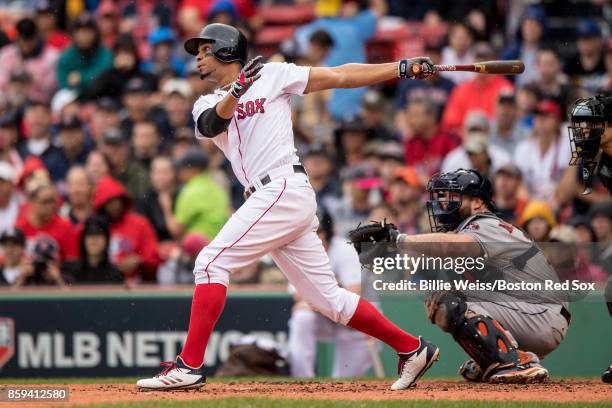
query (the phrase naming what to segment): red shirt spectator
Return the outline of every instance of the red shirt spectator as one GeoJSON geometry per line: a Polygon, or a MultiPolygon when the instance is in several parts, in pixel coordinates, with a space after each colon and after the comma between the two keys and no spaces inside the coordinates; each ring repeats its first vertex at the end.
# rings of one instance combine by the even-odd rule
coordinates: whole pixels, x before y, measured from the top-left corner
{"type": "Polygon", "coordinates": [[[144,280],[155,281],[157,268],[160,262],[157,250],[157,239],[153,228],[147,219],[131,210],[132,201],[122,184],[110,176],[104,176],[98,183],[94,192],[93,203],[95,211],[109,219],[111,236],[110,249],[111,262],[116,265],[125,275],[127,279],[133,279],[139,274],[144,280]]]}
{"type": "Polygon", "coordinates": [[[244,19],[248,19],[252,17],[256,14],[256,6],[252,0],[227,0],[223,1],[209,0],[181,0],[178,10],[178,20],[179,24],[187,36],[196,35],[201,29],[212,12],[224,12],[230,14],[233,18],[238,17],[244,19]]]}
{"type": "Polygon", "coordinates": [[[78,249],[76,233],[70,222],[64,219],[57,214],[57,195],[53,186],[49,184],[44,184],[34,190],[31,195],[31,202],[26,214],[18,219],[16,223],[16,227],[22,230],[26,238],[26,248],[30,252],[40,238],[44,237],[53,241],[59,248],[59,253],[61,261],[78,257],[78,249]]]}

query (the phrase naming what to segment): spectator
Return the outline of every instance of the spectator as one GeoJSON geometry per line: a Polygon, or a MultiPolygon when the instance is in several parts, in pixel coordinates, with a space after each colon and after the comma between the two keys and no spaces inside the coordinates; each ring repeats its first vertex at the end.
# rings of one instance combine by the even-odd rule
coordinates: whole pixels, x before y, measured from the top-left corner
{"type": "Polygon", "coordinates": [[[55,188],[50,184],[43,183],[35,188],[29,196],[29,205],[25,211],[24,215],[19,217],[16,223],[16,227],[22,230],[26,238],[28,252],[33,254],[34,248],[40,240],[50,241],[50,245],[58,249],[59,261],[63,261],[74,258],[78,256],[78,249],[76,243],[75,231],[70,222],[58,215],[57,210],[58,199],[55,188]]]}
{"type": "MultiPolygon", "coordinates": [[[[215,2],[211,0],[181,0],[178,7],[177,18],[178,24],[185,33],[187,37],[196,35],[201,29],[205,22],[208,18],[211,8],[215,6],[215,2]]],[[[234,8],[236,15],[243,19],[249,19],[255,16],[256,12],[256,6],[252,0],[239,1],[235,0],[233,1],[221,1],[217,3],[231,3],[229,5],[234,8]]],[[[222,4],[221,6],[228,7],[222,4]]]]}
{"type": "Polygon", "coordinates": [[[527,84],[516,91],[516,104],[518,112],[518,119],[519,125],[531,130],[534,125],[534,121],[536,106],[542,97],[539,88],[534,84],[527,84]]]}
{"type": "Polygon", "coordinates": [[[336,234],[340,236],[347,236],[349,231],[355,228],[355,226],[367,219],[370,210],[380,202],[380,193],[381,181],[376,175],[371,167],[365,164],[360,165],[347,168],[342,178],[344,195],[338,199],[329,198],[323,203],[329,212],[334,221],[336,234]]]}
{"type": "Polygon", "coordinates": [[[45,42],[47,46],[56,49],[60,51],[71,43],[71,39],[67,34],[58,27],[58,15],[61,14],[61,10],[58,6],[59,2],[51,0],[39,0],[36,9],[36,24],[42,38],[45,42]]]}
{"type": "MultiPolygon", "coordinates": [[[[338,14],[321,17],[297,30],[296,37],[300,48],[304,50],[312,33],[318,30],[324,30],[333,38],[334,46],[325,62],[327,66],[337,66],[347,63],[362,63],[366,62],[365,43],[374,36],[378,19],[385,15],[387,8],[384,0],[369,0],[370,8],[359,12],[357,1],[344,1],[338,14]]],[[[336,120],[340,120],[349,115],[354,115],[358,113],[360,108],[360,101],[368,88],[355,88],[353,89],[337,89],[333,90],[328,106],[330,114],[336,120]]]]}
{"type": "Polygon", "coordinates": [[[103,133],[100,149],[110,164],[111,168],[111,174],[122,183],[133,198],[137,201],[145,201],[146,194],[150,187],[150,183],[146,169],[139,163],[130,159],[130,151],[129,142],[123,132],[117,128],[109,128],[103,133]]]}
{"type": "MultiPolygon", "coordinates": [[[[442,126],[448,130],[456,132],[463,126],[463,122],[468,112],[475,110],[479,110],[483,112],[491,119],[494,117],[495,109],[499,94],[502,90],[509,89],[513,89],[511,83],[504,77],[500,75],[478,75],[473,78],[465,81],[453,89],[445,109],[442,119],[442,126]]],[[[485,61],[493,58],[494,56],[490,46],[484,43],[480,43],[475,47],[476,61],[485,61]]]]}
{"type": "Polygon", "coordinates": [[[550,233],[557,224],[556,220],[550,207],[545,201],[529,201],[526,206],[519,220],[519,226],[525,231],[528,236],[536,242],[548,242],[550,233]]]}
{"type": "Polygon", "coordinates": [[[93,150],[89,155],[86,162],[85,167],[88,176],[91,180],[93,185],[97,184],[97,183],[102,177],[110,175],[110,164],[105,155],[99,150],[93,150]]]}
{"type": "Polygon", "coordinates": [[[320,205],[329,197],[337,198],[341,196],[342,192],[339,185],[336,180],[333,173],[334,165],[332,158],[325,147],[320,144],[312,144],[302,156],[302,162],[308,174],[310,182],[316,194],[317,203],[320,205]]]}
{"type": "Polygon", "coordinates": [[[0,160],[9,163],[12,167],[15,173],[15,179],[18,179],[21,174],[23,167],[23,162],[16,148],[17,143],[20,137],[18,118],[18,115],[14,112],[8,112],[0,116],[0,160]]]}
{"type": "MultiPolygon", "coordinates": [[[[560,180],[569,162],[571,154],[568,137],[561,132],[562,111],[558,104],[550,100],[544,100],[537,105],[533,134],[518,145],[515,152],[514,161],[519,167],[531,198],[540,199],[551,202],[557,184],[560,180]]],[[[557,203],[551,203],[556,209],[557,203]]]]}
{"type": "Polygon", "coordinates": [[[150,54],[149,45],[147,41],[147,37],[152,31],[158,27],[167,27],[173,25],[173,9],[174,11],[179,0],[155,0],[151,1],[147,0],[135,0],[121,3],[121,19],[119,29],[120,33],[130,33],[139,47],[139,54],[145,56],[150,54]]]}
{"type": "Polygon", "coordinates": [[[490,136],[491,144],[502,149],[512,156],[519,142],[520,142],[528,136],[528,129],[519,123],[518,118],[518,113],[515,95],[513,92],[504,91],[499,94],[495,112],[495,117],[491,124],[491,134],[490,136]]]}
{"type": "Polygon", "coordinates": [[[145,71],[159,77],[163,71],[170,70],[175,73],[176,76],[183,77],[185,69],[185,61],[177,56],[174,51],[174,45],[176,41],[176,37],[172,29],[168,27],[161,27],[149,34],[148,41],[152,48],[151,58],[142,63],[142,67],[145,71]]]}
{"type": "Polygon", "coordinates": [[[574,217],[569,220],[568,225],[571,225],[575,230],[577,238],[577,242],[580,244],[591,244],[596,242],[597,238],[594,230],[592,225],[590,216],[586,214],[582,214],[574,217]]]}
{"type": "Polygon", "coordinates": [[[11,228],[0,232],[0,245],[2,249],[4,260],[3,264],[0,264],[0,286],[10,286],[16,284],[20,276],[22,276],[28,273],[27,269],[32,268],[25,256],[25,238],[23,232],[18,229],[11,228]]]}
{"type": "Polygon", "coordinates": [[[465,123],[464,136],[464,140],[462,145],[456,148],[447,155],[442,162],[441,169],[443,173],[454,171],[461,168],[467,169],[476,168],[483,174],[490,176],[498,169],[511,161],[511,156],[504,150],[490,143],[490,127],[488,119],[482,112],[475,111],[468,114],[465,123]]]}
{"type": "Polygon", "coordinates": [[[66,182],[67,200],[60,209],[60,215],[74,224],[83,224],[86,219],[93,214],[92,201],[94,183],[83,166],[72,166],[68,172],[66,178],[66,182]]]}
{"type": "Polygon", "coordinates": [[[80,237],[80,257],[76,260],[64,263],[62,266],[62,271],[69,284],[104,284],[121,283],[124,279],[123,273],[114,265],[109,261],[110,235],[109,226],[105,219],[97,216],[87,218],[84,222],[84,227],[80,237]]]}
{"type": "Polygon", "coordinates": [[[161,141],[158,129],[156,123],[151,120],[144,120],[134,124],[132,131],[132,135],[131,140],[132,144],[133,158],[144,168],[148,170],[152,161],[158,153],[158,149],[161,141]]]}
{"type": "Polygon", "coordinates": [[[161,122],[162,140],[163,146],[166,147],[176,136],[176,130],[185,127],[193,129],[194,125],[193,118],[191,112],[192,89],[187,81],[182,79],[170,79],[162,85],[163,101],[163,114],[164,118],[161,122]]]}
{"type": "Polygon", "coordinates": [[[141,77],[134,77],[127,82],[123,89],[122,102],[125,107],[125,111],[126,115],[121,122],[121,128],[127,134],[131,134],[133,125],[138,122],[146,119],[151,107],[151,95],[154,91],[153,86],[145,79],[141,77]]]}
{"type": "Polygon", "coordinates": [[[22,114],[25,108],[32,99],[31,97],[33,85],[32,76],[28,71],[23,68],[16,68],[10,71],[10,74],[6,92],[6,100],[10,109],[21,114],[22,114]]]}
{"type": "MultiPolygon", "coordinates": [[[[448,35],[448,41],[449,45],[443,48],[441,56],[441,64],[457,65],[460,64],[469,64],[474,62],[476,56],[472,47],[474,43],[474,33],[471,27],[462,22],[456,22],[450,27],[448,35]]],[[[456,84],[460,84],[474,78],[474,73],[466,72],[441,72],[440,75],[446,77],[456,84]]]]}
{"type": "Polygon", "coordinates": [[[113,0],[102,0],[96,10],[96,20],[99,31],[102,44],[108,49],[113,49],[115,44],[116,39],[120,32],[119,27],[121,20],[119,13],[118,7],[113,0]]]}
{"type": "Polygon", "coordinates": [[[91,120],[90,131],[94,140],[100,143],[104,131],[110,128],[116,128],[120,126],[120,117],[119,115],[120,103],[109,97],[102,97],[96,102],[96,106],[92,114],[91,120]]]}
{"type": "Polygon", "coordinates": [[[61,181],[65,175],[66,169],[65,159],[61,149],[52,144],[51,133],[51,120],[50,109],[47,104],[37,102],[29,105],[25,111],[24,120],[24,124],[27,134],[27,139],[21,140],[17,147],[20,155],[24,160],[29,156],[36,156],[42,160],[50,175],[53,181],[61,181]]]}
{"type": "MultiPolygon", "coordinates": [[[[324,143],[328,143],[332,128],[331,118],[327,109],[327,105],[331,95],[331,91],[325,89],[325,91],[308,94],[301,97],[296,97],[292,98],[292,108],[294,119],[294,134],[304,143],[310,143],[315,142],[324,143]]],[[[324,66],[327,58],[334,44],[333,40],[328,32],[322,29],[313,32],[310,36],[307,49],[304,56],[297,61],[310,66],[324,66]]]]}
{"type": "Polygon", "coordinates": [[[147,219],[131,210],[133,203],[128,193],[120,182],[111,177],[107,176],[101,179],[95,188],[93,198],[93,206],[97,214],[106,218],[109,224],[111,236],[110,245],[110,260],[125,276],[126,280],[134,282],[140,279],[147,281],[156,281],[156,269],[159,263],[159,259],[157,251],[157,239],[154,231],[147,219]]]}
{"type": "Polygon", "coordinates": [[[386,108],[386,104],[380,92],[372,90],[369,90],[363,97],[360,115],[362,118],[367,129],[369,139],[374,140],[380,140],[385,141],[396,140],[387,127],[385,122],[387,114],[386,108]]]}
{"type": "Polygon", "coordinates": [[[494,200],[499,214],[501,218],[513,224],[517,224],[528,201],[527,197],[521,194],[522,176],[519,168],[513,164],[508,164],[498,169],[495,174],[494,183],[494,200]]]}
{"type": "Polygon", "coordinates": [[[20,197],[14,189],[14,184],[16,180],[14,169],[7,161],[0,161],[0,234],[13,229],[17,218],[21,201],[20,197]]]}
{"type": "Polygon", "coordinates": [[[61,88],[68,88],[75,89],[80,95],[84,95],[96,77],[103,71],[112,65],[112,53],[100,43],[100,35],[95,21],[91,15],[87,13],[81,13],[73,23],[72,32],[73,44],[65,49],[62,53],[59,60],[57,70],[57,80],[61,88]]]}
{"type": "Polygon", "coordinates": [[[429,220],[421,199],[423,188],[419,180],[418,175],[414,168],[410,167],[397,168],[393,180],[390,186],[389,195],[389,203],[397,215],[396,221],[398,229],[408,234],[416,234],[430,232],[429,220]]]}
{"type": "Polygon", "coordinates": [[[558,103],[561,107],[563,112],[567,111],[570,105],[576,99],[574,90],[572,86],[568,84],[567,78],[562,70],[562,63],[559,54],[555,48],[543,48],[538,52],[537,59],[537,64],[538,78],[535,85],[544,99],[551,99],[558,103]]]}
{"type": "MultiPolygon", "coordinates": [[[[434,104],[436,108],[436,121],[440,120],[444,108],[455,85],[453,81],[441,75],[434,75],[424,80],[414,81],[401,81],[397,84],[395,96],[395,124],[400,133],[409,134],[410,129],[406,126],[408,122],[406,115],[406,110],[411,100],[416,98],[425,99],[434,104]]],[[[430,57],[434,64],[441,64],[441,46],[427,43],[425,47],[424,54],[430,57]]]]}
{"type": "Polygon", "coordinates": [[[381,186],[385,193],[388,193],[391,183],[395,180],[397,171],[403,167],[405,163],[404,152],[401,145],[397,142],[390,142],[377,143],[372,150],[371,154],[373,161],[371,162],[376,173],[380,176],[381,186]]]}
{"type": "Polygon", "coordinates": [[[180,247],[175,248],[172,252],[168,260],[160,266],[158,273],[158,283],[163,285],[178,284],[193,284],[193,272],[196,259],[199,253],[204,247],[208,245],[210,241],[203,235],[198,233],[187,233],[183,239],[180,247]]]}
{"type": "Polygon", "coordinates": [[[150,168],[150,176],[152,187],[147,194],[148,199],[138,207],[138,211],[147,218],[155,230],[158,239],[160,242],[173,240],[173,236],[168,229],[168,224],[167,220],[172,220],[177,191],[176,186],[176,173],[171,160],[165,156],[158,156],[152,160],[150,168]]]}
{"type": "Polygon", "coordinates": [[[60,271],[59,250],[56,242],[52,239],[42,235],[34,244],[31,257],[33,261],[23,263],[21,269],[21,273],[17,278],[14,284],[17,287],[29,285],[47,285],[64,286],[64,281],[60,271]]]}
{"type": "Polygon", "coordinates": [[[595,20],[583,20],[578,25],[576,30],[578,53],[567,60],[565,66],[565,71],[570,77],[575,85],[586,89],[589,93],[593,93],[597,91],[597,87],[600,82],[601,77],[605,74],[606,70],[604,59],[604,44],[601,30],[595,20]]]}
{"type": "Polygon", "coordinates": [[[177,161],[176,166],[179,183],[183,186],[177,197],[174,212],[174,222],[167,225],[173,236],[179,237],[189,232],[196,232],[204,235],[211,240],[215,237],[229,217],[229,197],[226,191],[210,178],[206,171],[208,164],[208,159],[200,149],[191,149],[181,158],[177,161]]]}
{"type": "Polygon", "coordinates": [[[25,18],[17,22],[16,27],[17,38],[15,43],[4,47],[0,51],[0,61],[2,61],[2,69],[0,69],[0,90],[7,93],[11,79],[11,75],[18,69],[25,70],[31,79],[31,86],[27,95],[32,99],[46,102],[50,101],[57,87],[56,78],[49,74],[55,72],[59,56],[58,52],[54,49],[44,45],[33,20],[29,18],[25,18]]]}
{"type": "Polygon", "coordinates": [[[360,117],[356,116],[351,116],[342,121],[335,133],[336,137],[336,143],[338,155],[338,160],[341,166],[345,165],[350,167],[359,164],[365,159],[364,152],[364,148],[368,137],[366,125],[360,117]]]}
{"type": "Polygon", "coordinates": [[[514,77],[516,85],[520,86],[524,84],[538,79],[537,60],[537,55],[546,31],[546,16],[544,11],[540,5],[530,5],[525,10],[521,19],[520,26],[516,36],[516,43],[505,48],[500,55],[500,59],[505,60],[519,60],[523,61],[525,65],[525,69],[524,73],[518,76],[514,77]]]}
{"type": "Polygon", "coordinates": [[[70,167],[77,165],[84,165],[90,152],[93,148],[93,144],[90,139],[86,136],[82,123],[77,116],[67,115],[60,119],[58,126],[59,130],[59,140],[61,144],[61,152],[63,157],[64,171],[60,179],[64,179],[70,167]]]}
{"type": "Polygon", "coordinates": [[[140,61],[136,45],[130,36],[124,35],[119,37],[115,43],[113,50],[113,61],[111,66],[104,70],[99,74],[88,88],[84,99],[96,99],[107,96],[120,101],[124,86],[133,78],[140,78],[145,81],[150,88],[156,88],[157,84],[157,80],[155,76],[147,72],[142,71],[140,67],[140,61]]]}
{"type": "Polygon", "coordinates": [[[70,89],[61,89],[56,92],[51,100],[50,105],[53,123],[59,122],[61,118],[73,116],[78,118],[81,113],[81,109],[82,107],[77,92],[70,89]]]}
{"type": "Polygon", "coordinates": [[[414,167],[420,177],[427,178],[440,170],[441,165],[444,157],[458,145],[460,141],[457,137],[441,129],[438,125],[436,118],[437,114],[436,106],[432,100],[424,97],[418,97],[414,96],[408,103],[404,117],[407,123],[405,127],[410,132],[403,137],[405,157],[407,164],[414,167]]]}

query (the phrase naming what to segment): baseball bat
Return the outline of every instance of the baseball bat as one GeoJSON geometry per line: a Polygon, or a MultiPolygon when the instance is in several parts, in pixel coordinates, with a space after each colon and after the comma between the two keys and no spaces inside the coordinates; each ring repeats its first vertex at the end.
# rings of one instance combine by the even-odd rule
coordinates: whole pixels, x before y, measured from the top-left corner
{"type": "MultiPolygon", "coordinates": [[[[470,64],[454,65],[434,65],[435,71],[461,71],[474,72],[482,74],[520,74],[524,72],[525,67],[523,62],[519,60],[498,60],[494,61],[487,61],[470,64]]],[[[411,71],[414,75],[418,75],[421,72],[422,68],[420,64],[412,64],[411,71]]]]}

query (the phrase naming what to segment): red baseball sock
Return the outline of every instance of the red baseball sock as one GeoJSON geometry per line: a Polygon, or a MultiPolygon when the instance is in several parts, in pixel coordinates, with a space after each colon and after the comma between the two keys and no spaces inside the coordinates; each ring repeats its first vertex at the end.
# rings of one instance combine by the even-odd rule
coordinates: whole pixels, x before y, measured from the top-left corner
{"type": "Polygon", "coordinates": [[[224,307],[227,289],[223,284],[198,284],[195,289],[192,302],[189,327],[186,341],[180,356],[189,367],[198,368],[203,364],[205,351],[209,338],[218,319],[224,307]]]}
{"type": "Polygon", "coordinates": [[[415,350],[419,345],[419,339],[403,331],[388,319],[374,307],[371,303],[364,299],[360,298],[357,308],[353,316],[346,326],[348,326],[378,339],[382,341],[391,347],[397,352],[409,352],[415,350]]]}

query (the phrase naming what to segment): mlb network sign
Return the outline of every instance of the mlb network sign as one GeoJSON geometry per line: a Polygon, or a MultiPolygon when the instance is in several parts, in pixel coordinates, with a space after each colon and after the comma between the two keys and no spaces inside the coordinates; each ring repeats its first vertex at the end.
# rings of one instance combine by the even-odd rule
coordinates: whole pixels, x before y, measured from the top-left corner
{"type": "MultiPolygon", "coordinates": [[[[0,302],[0,312],[4,317],[0,317],[0,377],[100,376],[123,376],[147,374],[162,361],[174,360],[181,349],[186,336],[190,299],[182,297],[175,298],[165,298],[111,299],[73,299],[29,302],[4,300],[0,302]]],[[[292,302],[289,298],[271,298],[263,299],[243,297],[235,298],[229,297],[224,312],[207,346],[205,364],[213,370],[228,358],[231,343],[246,333],[274,341],[285,347],[287,341],[287,323],[292,302]]]]}

